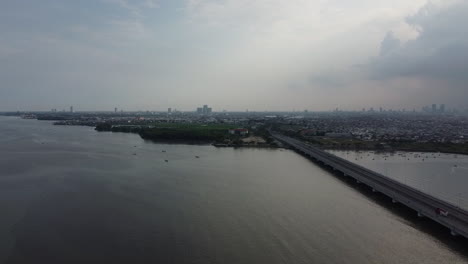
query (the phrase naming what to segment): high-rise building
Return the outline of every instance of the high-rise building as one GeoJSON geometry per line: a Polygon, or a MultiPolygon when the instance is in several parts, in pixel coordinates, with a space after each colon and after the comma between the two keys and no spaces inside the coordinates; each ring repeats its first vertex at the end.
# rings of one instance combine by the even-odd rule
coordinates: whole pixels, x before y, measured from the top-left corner
{"type": "Polygon", "coordinates": [[[70,106],[70,113],[73,113],[74,112],[73,107],[74,106],[70,106]]]}
{"type": "Polygon", "coordinates": [[[432,111],[433,113],[437,112],[437,105],[436,104],[432,104],[432,111]]]}
{"type": "Polygon", "coordinates": [[[445,112],[445,104],[441,104],[440,107],[440,112],[443,113],[445,112]]]}
{"type": "Polygon", "coordinates": [[[172,113],[172,108],[168,108],[168,113],[172,113]]]}
{"type": "Polygon", "coordinates": [[[212,113],[212,108],[208,107],[208,105],[203,105],[203,107],[201,107],[197,108],[197,113],[200,114],[207,115],[212,113]]]}
{"type": "Polygon", "coordinates": [[[114,109],[114,113],[117,113],[118,109],[116,106],[114,109]]]}

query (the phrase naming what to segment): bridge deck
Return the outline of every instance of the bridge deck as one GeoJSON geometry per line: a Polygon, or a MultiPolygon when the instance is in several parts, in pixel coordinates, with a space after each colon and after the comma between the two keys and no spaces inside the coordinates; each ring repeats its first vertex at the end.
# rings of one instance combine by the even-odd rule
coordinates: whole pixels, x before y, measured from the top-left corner
{"type": "Polygon", "coordinates": [[[450,229],[452,235],[461,235],[468,239],[468,212],[463,209],[413,188],[395,180],[334,155],[295,139],[278,134],[272,133],[273,137],[298,151],[303,154],[312,158],[343,173],[345,175],[354,178],[357,182],[365,184],[372,188],[373,190],[384,194],[391,198],[393,202],[399,202],[415,210],[419,216],[425,216],[437,222],[450,229]]]}

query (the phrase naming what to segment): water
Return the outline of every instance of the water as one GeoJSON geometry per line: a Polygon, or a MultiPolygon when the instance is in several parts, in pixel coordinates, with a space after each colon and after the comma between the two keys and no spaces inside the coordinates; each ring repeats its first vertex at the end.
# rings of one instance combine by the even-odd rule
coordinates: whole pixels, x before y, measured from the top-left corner
{"type": "Polygon", "coordinates": [[[387,176],[453,204],[464,209],[468,210],[468,156],[464,155],[437,153],[409,152],[379,153],[371,151],[349,151],[331,150],[329,152],[387,176]]]}
{"type": "Polygon", "coordinates": [[[46,122],[0,117],[0,263],[345,263],[468,263],[468,255],[463,250],[465,240],[451,239],[446,229],[428,233],[423,231],[440,228],[431,222],[420,222],[411,211],[407,217],[405,209],[388,207],[381,196],[371,197],[293,152],[284,150],[215,148],[210,146],[168,145],[145,142],[136,135],[115,133],[98,133],[87,127],[58,127],[46,122]]]}

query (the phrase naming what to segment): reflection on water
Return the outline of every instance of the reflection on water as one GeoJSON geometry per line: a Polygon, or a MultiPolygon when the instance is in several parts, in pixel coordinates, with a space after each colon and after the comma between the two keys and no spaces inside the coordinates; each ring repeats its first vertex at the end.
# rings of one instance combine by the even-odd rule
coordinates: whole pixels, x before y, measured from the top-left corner
{"type": "MultiPolygon", "coordinates": [[[[405,217],[394,213],[296,153],[284,150],[216,148],[209,146],[165,145],[146,142],[136,135],[116,133],[98,133],[87,127],[58,127],[46,122],[0,117],[0,246],[0,263],[287,263],[463,263],[467,261],[466,254],[424,232],[405,217]]],[[[447,231],[442,229],[443,234],[451,239],[447,231]]]]}
{"type": "Polygon", "coordinates": [[[411,152],[401,152],[381,153],[370,151],[350,151],[330,150],[329,152],[404,183],[447,201],[457,206],[468,209],[468,156],[455,154],[411,152]]]}

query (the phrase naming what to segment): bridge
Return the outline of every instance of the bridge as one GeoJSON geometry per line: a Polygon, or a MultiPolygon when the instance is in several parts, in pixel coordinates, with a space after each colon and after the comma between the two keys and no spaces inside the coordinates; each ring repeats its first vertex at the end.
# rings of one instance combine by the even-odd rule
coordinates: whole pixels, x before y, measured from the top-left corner
{"type": "Polygon", "coordinates": [[[326,152],[318,148],[305,143],[299,140],[276,133],[271,133],[274,138],[296,150],[300,153],[326,165],[337,171],[341,172],[346,176],[351,177],[358,183],[364,184],[372,188],[372,192],[379,192],[391,198],[393,203],[401,203],[414,210],[419,217],[427,217],[437,222],[446,227],[450,230],[451,234],[455,236],[459,235],[468,238],[468,212],[461,208],[411,187],[378,173],[349,161],[326,152]]]}

